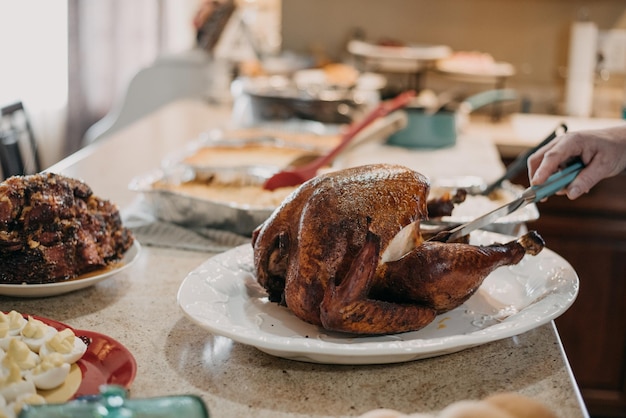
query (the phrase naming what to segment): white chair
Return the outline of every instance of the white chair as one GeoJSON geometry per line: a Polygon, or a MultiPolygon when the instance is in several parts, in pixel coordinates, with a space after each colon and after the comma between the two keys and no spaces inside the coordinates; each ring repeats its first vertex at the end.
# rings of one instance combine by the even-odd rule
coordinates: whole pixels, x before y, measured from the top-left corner
{"type": "Polygon", "coordinates": [[[208,53],[199,49],[194,49],[181,54],[160,57],[151,65],[138,71],[130,81],[124,96],[116,103],[108,114],[89,128],[83,138],[83,145],[88,145],[101,138],[127,126],[143,116],[170,102],[183,98],[206,98],[210,87],[212,61],[208,53]]]}

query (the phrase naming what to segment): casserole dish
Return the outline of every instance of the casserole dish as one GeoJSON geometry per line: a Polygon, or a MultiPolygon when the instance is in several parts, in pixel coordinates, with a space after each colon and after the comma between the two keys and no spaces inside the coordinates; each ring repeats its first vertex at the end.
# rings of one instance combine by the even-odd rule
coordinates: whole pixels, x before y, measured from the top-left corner
{"type": "Polygon", "coordinates": [[[209,227],[227,230],[241,235],[250,236],[255,228],[267,219],[278,205],[293,190],[289,188],[278,189],[274,191],[263,190],[260,185],[231,186],[225,185],[212,187],[207,184],[193,182],[185,176],[185,172],[173,173],[158,169],[134,178],[129,185],[130,190],[142,193],[153,215],[161,220],[188,227],[209,227]]]}

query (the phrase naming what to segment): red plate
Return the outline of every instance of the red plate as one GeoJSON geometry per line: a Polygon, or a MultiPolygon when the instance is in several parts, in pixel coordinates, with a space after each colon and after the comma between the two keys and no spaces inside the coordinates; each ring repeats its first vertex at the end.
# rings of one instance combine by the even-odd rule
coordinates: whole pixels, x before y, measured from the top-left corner
{"type": "Polygon", "coordinates": [[[60,331],[64,329],[69,328],[88,345],[84,355],[76,363],[81,370],[82,378],[79,387],[71,398],[76,398],[87,395],[99,394],[99,386],[105,384],[115,384],[128,389],[135,378],[137,367],[136,361],[128,349],[112,338],[96,332],[75,329],[67,325],[57,321],[32,315],[33,317],[60,331]]]}

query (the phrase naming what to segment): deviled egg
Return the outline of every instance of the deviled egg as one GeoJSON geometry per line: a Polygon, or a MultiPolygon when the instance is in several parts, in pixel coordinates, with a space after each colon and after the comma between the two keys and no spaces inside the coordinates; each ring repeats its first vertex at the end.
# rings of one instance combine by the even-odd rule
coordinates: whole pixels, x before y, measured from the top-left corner
{"type": "Polygon", "coordinates": [[[22,329],[20,333],[22,341],[34,352],[39,353],[40,347],[48,340],[53,337],[58,331],[53,327],[46,324],[41,321],[29,316],[27,322],[22,329]]]}
{"type": "Polygon", "coordinates": [[[19,334],[23,327],[26,325],[27,321],[19,312],[13,310],[6,314],[0,311],[0,323],[8,324],[8,328],[7,335],[12,336],[20,335],[19,334]]]}
{"type": "Polygon", "coordinates": [[[65,361],[63,355],[59,353],[54,352],[45,356],[41,357],[41,362],[34,368],[25,374],[25,378],[32,381],[37,389],[47,390],[56,388],[64,383],[70,372],[71,365],[65,361]]]}
{"type": "Polygon", "coordinates": [[[20,368],[16,363],[12,362],[6,365],[9,371],[9,373],[4,377],[0,379],[0,394],[8,404],[12,402],[19,396],[27,394],[36,394],[36,389],[34,383],[23,378],[20,368]]]}
{"type": "Polygon", "coordinates": [[[18,313],[16,311],[12,311],[6,314],[0,311],[0,348],[7,352],[10,341],[20,334],[20,332],[27,321],[18,313]]]}
{"type": "Polygon", "coordinates": [[[30,350],[24,342],[16,338],[15,338],[10,341],[7,351],[2,361],[2,366],[7,368],[11,365],[15,364],[22,372],[33,368],[39,363],[40,359],[38,355],[30,350]]]}
{"type": "Polygon", "coordinates": [[[72,364],[79,360],[86,351],[88,346],[79,338],[75,336],[74,332],[71,329],[67,328],[58,332],[50,339],[43,344],[40,349],[39,354],[43,357],[55,352],[61,354],[63,357],[65,362],[72,364]]]}

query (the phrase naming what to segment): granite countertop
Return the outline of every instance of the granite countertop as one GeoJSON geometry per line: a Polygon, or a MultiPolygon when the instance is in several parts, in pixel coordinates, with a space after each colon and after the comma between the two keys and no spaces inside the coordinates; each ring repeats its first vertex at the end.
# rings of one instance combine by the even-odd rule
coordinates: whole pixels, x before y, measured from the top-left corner
{"type": "Polygon", "coordinates": [[[595,129],[623,125],[626,121],[622,119],[612,118],[586,118],[554,115],[532,114],[514,113],[494,122],[484,115],[472,116],[472,122],[466,128],[466,135],[489,138],[503,157],[514,157],[539,143],[561,124],[565,124],[569,131],[595,129]]]}
{"type": "MultiPolygon", "coordinates": [[[[208,332],[185,317],[177,304],[177,292],[185,277],[215,253],[144,246],[138,259],[130,268],[94,286],[63,295],[45,298],[16,298],[0,296],[2,310],[16,310],[58,320],[75,328],[99,332],[112,337],[129,349],[137,361],[138,371],[129,393],[136,398],[187,393],[200,395],[214,418],[234,417],[355,417],[375,408],[390,408],[406,413],[439,411],[451,403],[465,399],[479,399],[497,392],[516,392],[543,402],[564,418],[588,417],[587,413],[563,351],[554,323],[550,322],[520,335],[485,344],[456,353],[423,360],[392,364],[355,366],[316,364],[283,359],[266,354],[254,348],[208,332]]],[[[157,167],[163,157],[207,129],[223,124],[229,113],[198,102],[181,101],[168,106],[112,136],[94,144],[54,166],[49,170],[84,179],[98,195],[111,199],[123,208],[133,203],[138,196],[128,190],[128,183],[133,177],[157,167]]],[[[496,176],[504,168],[496,163],[497,153],[491,144],[483,143],[484,147],[467,147],[482,150],[483,166],[493,163],[491,175],[496,176]]]]}

